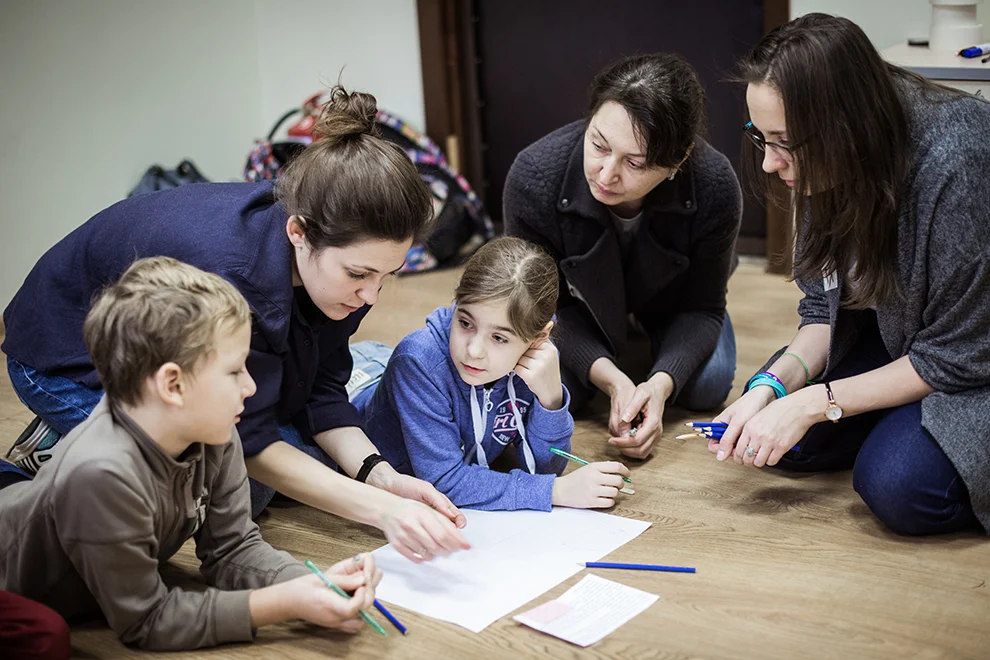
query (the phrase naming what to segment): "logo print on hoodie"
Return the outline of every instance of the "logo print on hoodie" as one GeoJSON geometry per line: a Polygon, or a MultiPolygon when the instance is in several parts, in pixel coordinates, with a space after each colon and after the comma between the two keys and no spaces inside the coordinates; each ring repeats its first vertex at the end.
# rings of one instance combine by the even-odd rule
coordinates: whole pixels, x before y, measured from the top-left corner
{"type": "MultiPolygon", "coordinates": [[[[492,437],[502,446],[506,446],[511,443],[517,443],[520,439],[516,424],[515,417],[511,408],[512,403],[508,398],[495,407],[495,415],[493,423],[492,437]]],[[[516,404],[522,417],[524,418],[531,404],[516,398],[516,404]]]]}

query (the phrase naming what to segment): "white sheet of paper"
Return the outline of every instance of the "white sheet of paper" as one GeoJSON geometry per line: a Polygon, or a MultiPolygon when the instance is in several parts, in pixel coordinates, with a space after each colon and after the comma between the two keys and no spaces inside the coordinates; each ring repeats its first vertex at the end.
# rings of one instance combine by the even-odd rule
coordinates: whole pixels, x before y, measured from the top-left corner
{"type": "Polygon", "coordinates": [[[650,527],[649,523],[586,510],[555,508],[552,512],[520,511],[485,511],[463,510],[469,523],[463,532],[473,549],[417,565],[401,556],[389,544],[373,552],[376,562],[385,574],[377,589],[377,597],[381,600],[432,617],[462,626],[473,632],[480,632],[489,625],[580,571],[584,562],[596,561],[633,539],[650,527]]]}
{"type": "Polygon", "coordinates": [[[515,620],[535,629],[583,647],[588,646],[600,640],[651,606],[658,599],[656,595],[593,575],[588,575],[561,596],[534,609],[515,616],[515,620]]]}

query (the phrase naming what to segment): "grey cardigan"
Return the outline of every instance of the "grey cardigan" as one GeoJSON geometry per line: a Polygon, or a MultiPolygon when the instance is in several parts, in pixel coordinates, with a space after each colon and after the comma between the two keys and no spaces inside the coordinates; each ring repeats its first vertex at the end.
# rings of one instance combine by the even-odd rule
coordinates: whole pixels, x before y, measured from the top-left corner
{"type": "MultiPolygon", "coordinates": [[[[899,263],[903,300],[877,308],[878,325],[886,348],[894,360],[907,355],[920,377],[936,391],[922,401],[922,426],[929,431],[962,477],[968,489],[975,514],[984,528],[990,530],[990,359],[990,104],[974,97],[948,98],[921,91],[909,82],[901,86],[901,98],[908,115],[913,163],[904,190],[898,227],[899,263]]],[[[824,280],[797,281],[805,296],[799,304],[801,326],[828,323],[831,328],[831,340],[824,378],[849,352],[859,337],[854,313],[839,306],[845,284],[840,276],[835,287],[826,292],[824,280]]]]}

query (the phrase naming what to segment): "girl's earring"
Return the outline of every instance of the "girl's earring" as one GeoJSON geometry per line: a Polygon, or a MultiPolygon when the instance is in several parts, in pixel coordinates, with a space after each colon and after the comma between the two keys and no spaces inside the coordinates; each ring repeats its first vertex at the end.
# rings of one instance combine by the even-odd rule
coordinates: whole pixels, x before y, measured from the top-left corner
{"type": "Polygon", "coordinates": [[[675,170],[669,175],[668,180],[670,181],[674,180],[675,177],[677,173],[677,170],[675,170]]]}

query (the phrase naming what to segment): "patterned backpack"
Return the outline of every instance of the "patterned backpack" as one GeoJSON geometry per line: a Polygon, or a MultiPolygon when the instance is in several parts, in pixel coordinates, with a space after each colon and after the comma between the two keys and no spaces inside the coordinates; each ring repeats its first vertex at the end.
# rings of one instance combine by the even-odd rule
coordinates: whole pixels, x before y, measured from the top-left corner
{"type": "MultiPolygon", "coordinates": [[[[424,244],[413,244],[401,272],[417,272],[460,263],[494,235],[494,227],[481,201],[464,177],[451,168],[440,148],[428,137],[419,133],[398,118],[380,109],[375,119],[382,137],[403,149],[432,193],[436,222],[436,228],[424,244]]],[[[244,170],[245,181],[271,180],[276,178],[281,169],[312,140],[312,131],[320,114],[325,94],[321,92],[307,99],[302,106],[285,113],[276,123],[265,140],[255,141],[244,170]],[[283,123],[300,112],[304,117],[287,130],[287,139],[273,141],[283,123]]]]}

